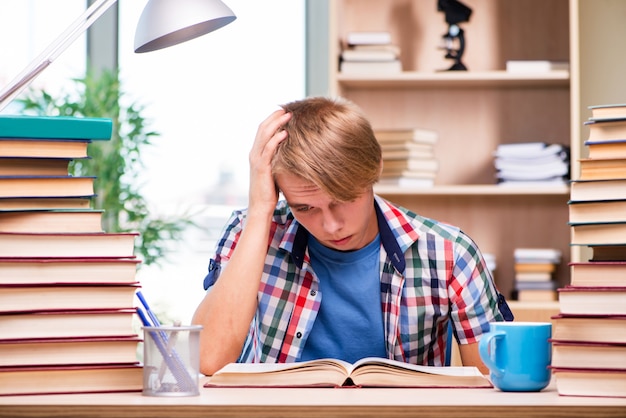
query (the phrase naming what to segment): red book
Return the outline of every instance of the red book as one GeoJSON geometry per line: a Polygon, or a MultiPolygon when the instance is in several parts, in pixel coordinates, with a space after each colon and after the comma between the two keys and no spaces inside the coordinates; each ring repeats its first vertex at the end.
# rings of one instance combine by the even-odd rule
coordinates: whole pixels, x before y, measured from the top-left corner
{"type": "Polygon", "coordinates": [[[38,283],[42,284],[79,283],[94,283],[98,284],[113,283],[125,283],[130,284],[136,282],[137,265],[141,262],[136,258],[0,258],[0,284],[19,284],[38,283]]]}
{"type": "Polygon", "coordinates": [[[90,309],[112,309],[133,308],[136,289],[140,286],[138,282],[129,284],[118,284],[114,283],[104,284],[85,283],[69,284],[43,284],[39,283],[21,284],[0,284],[0,313],[22,310],[56,310],[63,309],[67,310],[90,309]]]}
{"type": "Polygon", "coordinates": [[[138,365],[120,365],[114,364],[112,365],[20,367],[0,367],[0,395],[53,394],[88,393],[127,392],[137,392],[142,390],[143,382],[143,368],[138,365]]]}
{"type": "Polygon", "coordinates": [[[102,233],[0,233],[0,257],[22,257],[27,258],[42,257],[46,258],[57,257],[77,258],[84,257],[102,258],[107,257],[134,257],[134,241],[138,233],[102,233]]]}
{"type": "Polygon", "coordinates": [[[136,335],[132,322],[136,309],[125,309],[91,310],[22,311],[6,312],[0,315],[0,337],[5,340],[55,338],[131,336],[136,335]]]}

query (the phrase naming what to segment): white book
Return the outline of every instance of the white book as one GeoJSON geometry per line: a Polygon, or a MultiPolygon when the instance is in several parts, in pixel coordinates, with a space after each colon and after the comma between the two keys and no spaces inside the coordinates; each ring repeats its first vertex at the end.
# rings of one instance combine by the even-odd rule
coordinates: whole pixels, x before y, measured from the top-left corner
{"type": "Polygon", "coordinates": [[[373,61],[377,62],[382,61],[392,61],[397,60],[398,56],[394,51],[381,49],[377,50],[372,49],[368,50],[347,49],[341,52],[341,56],[342,60],[346,61],[365,62],[369,62],[373,61]]]}
{"type": "Polygon", "coordinates": [[[506,71],[512,73],[537,73],[555,71],[569,70],[569,62],[565,61],[537,60],[508,60],[506,63],[506,71]]]}
{"type": "Polygon", "coordinates": [[[552,179],[560,177],[565,177],[569,172],[569,167],[564,164],[560,166],[552,166],[536,168],[534,170],[520,169],[513,169],[499,170],[497,173],[497,178],[504,180],[537,180],[552,179]]]}
{"type": "Polygon", "coordinates": [[[340,67],[340,71],[345,74],[357,74],[364,75],[392,73],[393,74],[402,72],[402,66],[400,61],[397,59],[390,61],[373,61],[367,62],[345,61],[341,62],[340,67]]]}
{"type": "Polygon", "coordinates": [[[434,179],[430,178],[419,178],[397,177],[389,177],[387,178],[381,178],[377,184],[381,186],[393,186],[411,188],[415,188],[434,187],[434,179]]]}
{"type": "Polygon", "coordinates": [[[391,44],[391,34],[386,31],[354,31],[348,33],[346,37],[346,41],[348,45],[380,45],[391,44]]]}
{"type": "Polygon", "coordinates": [[[516,158],[535,158],[562,153],[565,149],[564,145],[556,143],[552,144],[548,144],[544,142],[523,142],[519,143],[513,143],[499,144],[494,153],[494,157],[509,158],[507,157],[516,158]]]}
{"type": "Polygon", "coordinates": [[[536,260],[544,260],[548,262],[552,262],[556,263],[560,262],[561,256],[562,254],[560,250],[552,248],[525,248],[521,247],[514,250],[514,257],[517,262],[536,262],[536,260]]]}
{"type": "Polygon", "coordinates": [[[570,181],[560,176],[552,178],[539,180],[518,180],[500,179],[497,184],[498,186],[505,187],[518,187],[522,188],[541,187],[567,186],[570,181]]]}

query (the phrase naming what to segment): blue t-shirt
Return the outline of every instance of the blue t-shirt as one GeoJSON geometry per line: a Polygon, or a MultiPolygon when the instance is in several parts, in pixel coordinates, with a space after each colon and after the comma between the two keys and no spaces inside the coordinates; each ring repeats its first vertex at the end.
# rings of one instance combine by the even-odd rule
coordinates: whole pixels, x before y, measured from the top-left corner
{"type": "Polygon", "coordinates": [[[314,324],[303,349],[301,361],[320,358],[338,358],[352,363],[362,358],[371,356],[387,357],[385,343],[381,298],[379,265],[380,239],[379,235],[372,243],[359,250],[348,252],[335,251],[322,245],[311,235],[308,242],[312,266],[320,281],[321,305],[314,324]]]}

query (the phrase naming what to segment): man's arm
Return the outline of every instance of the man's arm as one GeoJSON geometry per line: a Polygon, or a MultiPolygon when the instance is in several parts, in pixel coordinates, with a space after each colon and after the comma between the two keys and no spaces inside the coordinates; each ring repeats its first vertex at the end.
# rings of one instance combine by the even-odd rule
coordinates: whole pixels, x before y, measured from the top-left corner
{"type": "Polygon", "coordinates": [[[267,251],[268,239],[273,213],[278,197],[271,171],[271,161],[279,143],[286,138],[287,132],[279,129],[289,120],[290,115],[282,110],[278,110],[268,117],[259,127],[250,155],[250,186],[248,211],[243,223],[242,233],[224,271],[199,305],[192,319],[192,323],[202,325],[203,329],[200,334],[200,370],[203,374],[210,375],[228,363],[236,361],[240,354],[257,307],[257,294],[267,251]]]}
{"type": "Polygon", "coordinates": [[[470,344],[459,345],[459,348],[461,359],[463,366],[474,366],[478,368],[483,374],[489,374],[489,369],[485,366],[480,357],[478,346],[478,342],[470,344]]]}

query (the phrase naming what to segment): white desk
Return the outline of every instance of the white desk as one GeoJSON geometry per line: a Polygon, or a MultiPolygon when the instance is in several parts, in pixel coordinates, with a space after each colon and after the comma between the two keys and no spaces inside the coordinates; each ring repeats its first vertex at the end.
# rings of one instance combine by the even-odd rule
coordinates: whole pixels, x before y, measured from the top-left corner
{"type": "Polygon", "coordinates": [[[552,386],[539,393],[506,393],[493,389],[302,389],[261,389],[201,388],[200,397],[146,397],[138,393],[82,395],[57,395],[0,397],[0,417],[117,417],[266,417],[270,418],[291,417],[303,418],[312,417],[388,417],[397,418],[406,417],[435,418],[458,417],[626,417],[626,398],[560,397],[552,386]]]}

